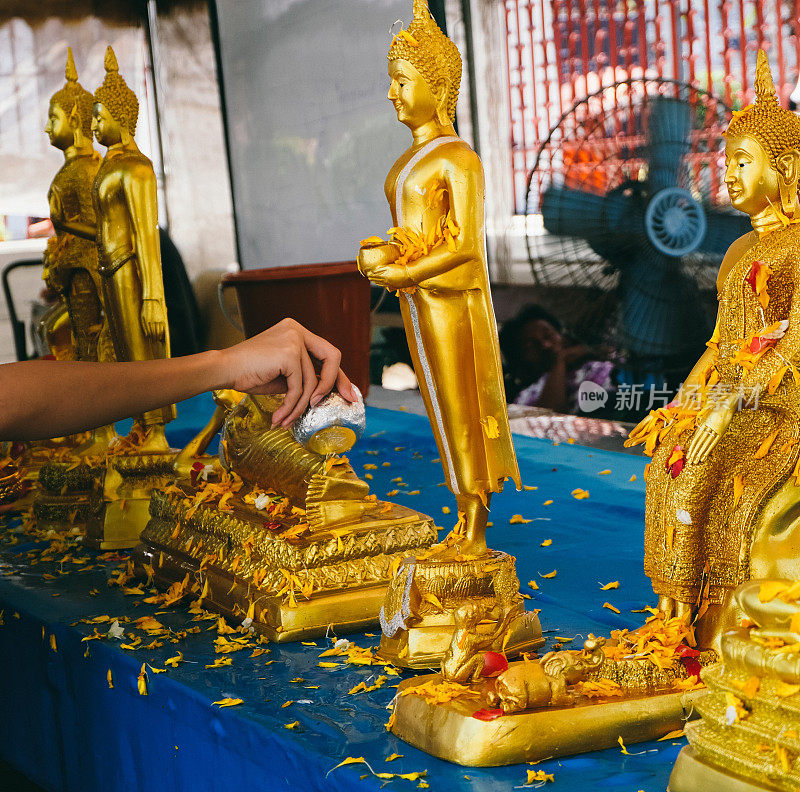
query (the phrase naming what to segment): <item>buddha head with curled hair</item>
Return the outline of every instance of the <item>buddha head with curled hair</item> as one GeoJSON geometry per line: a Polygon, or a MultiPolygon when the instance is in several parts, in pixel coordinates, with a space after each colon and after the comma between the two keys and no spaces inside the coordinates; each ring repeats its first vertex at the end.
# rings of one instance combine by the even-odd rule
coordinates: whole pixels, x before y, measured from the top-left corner
{"type": "Polygon", "coordinates": [[[50,98],[48,121],[45,129],[54,147],[64,150],[77,143],[80,137],[91,139],[91,128],[93,95],[80,85],[71,49],[68,47],[65,74],[66,81],[63,87],[50,98]]]}
{"type": "Polygon", "coordinates": [[[119,142],[124,135],[134,136],[138,119],[139,107],[138,99],[120,74],[117,60],[112,48],[108,46],[105,58],[106,75],[103,83],[94,93],[94,108],[92,129],[99,143],[109,146],[119,142]]]}
{"type": "Polygon", "coordinates": [[[765,50],[758,53],[755,84],[755,103],[736,113],[726,132],[726,166],[725,181],[734,207],[753,217],[772,208],[784,218],[796,219],[798,180],[800,176],[800,116],[780,106],[765,50]]]}
{"type": "Polygon", "coordinates": [[[409,26],[395,35],[388,52],[389,74],[392,81],[389,96],[397,111],[399,120],[410,127],[434,117],[443,125],[453,124],[460,85],[462,64],[460,55],[456,46],[441,30],[430,14],[427,0],[413,0],[413,19],[409,26]]]}

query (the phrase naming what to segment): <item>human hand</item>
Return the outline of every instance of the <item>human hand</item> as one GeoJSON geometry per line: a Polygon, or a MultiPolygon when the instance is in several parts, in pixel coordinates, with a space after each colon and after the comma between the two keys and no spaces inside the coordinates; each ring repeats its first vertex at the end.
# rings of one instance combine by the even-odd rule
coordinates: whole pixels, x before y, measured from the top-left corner
{"type": "Polygon", "coordinates": [[[705,418],[698,425],[688,445],[686,456],[687,464],[700,464],[705,461],[728,427],[733,417],[735,410],[733,405],[723,402],[712,409],[705,418]]]}
{"type": "Polygon", "coordinates": [[[256,394],[286,393],[283,403],[273,414],[273,425],[287,428],[311,405],[315,405],[336,386],[340,394],[350,402],[355,402],[359,396],[340,367],[341,353],[337,348],[324,339],[312,333],[293,319],[284,319],[276,325],[241,343],[222,351],[224,378],[220,387],[256,394]],[[314,360],[320,365],[319,378],[316,372],[314,360]]]}
{"type": "Polygon", "coordinates": [[[163,305],[160,299],[145,299],[142,301],[141,322],[144,333],[147,337],[155,341],[164,341],[166,333],[166,319],[163,305]]]}

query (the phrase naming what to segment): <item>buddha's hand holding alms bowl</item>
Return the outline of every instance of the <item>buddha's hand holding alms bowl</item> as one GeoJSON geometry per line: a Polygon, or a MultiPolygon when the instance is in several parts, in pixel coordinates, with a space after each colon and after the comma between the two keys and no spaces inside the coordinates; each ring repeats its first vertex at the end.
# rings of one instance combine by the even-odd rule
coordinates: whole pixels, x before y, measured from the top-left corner
{"type": "Polygon", "coordinates": [[[394,263],[400,257],[400,252],[397,246],[387,242],[381,241],[379,242],[362,244],[358,255],[357,262],[359,271],[369,279],[378,274],[386,267],[394,263]]]}

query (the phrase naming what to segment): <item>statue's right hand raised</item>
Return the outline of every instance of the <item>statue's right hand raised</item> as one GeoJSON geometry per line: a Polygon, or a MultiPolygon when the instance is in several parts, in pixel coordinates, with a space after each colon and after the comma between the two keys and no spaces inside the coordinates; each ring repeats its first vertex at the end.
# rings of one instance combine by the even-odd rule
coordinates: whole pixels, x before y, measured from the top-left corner
{"type": "Polygon", "coordinates": [[[717,444],[728,427],[735,412],[735,406],[726,403],[722,403],[713,408],[698,425],[688,445],[686,456],[687,464],[702,464],[717,444]]]}

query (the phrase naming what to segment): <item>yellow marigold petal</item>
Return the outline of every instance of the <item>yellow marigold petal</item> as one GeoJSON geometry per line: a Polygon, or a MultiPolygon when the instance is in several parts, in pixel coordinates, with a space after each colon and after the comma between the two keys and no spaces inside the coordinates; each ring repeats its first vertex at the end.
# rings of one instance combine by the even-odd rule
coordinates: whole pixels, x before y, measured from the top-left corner
{"type": "Polygon", "coordinates": [[[481,422],[485,434],[488,439],[497,439],[500,435],[498,422],[494,416],[488,415],[481,422]]]}
{"type": "Polygon", "coordinates": [[[781,581],[767,580],[761,583],[759,591],[759,601],[763,603],[770,602],[783,592],[788,588],[788,584],[781,581]]]}
{"type": "Polygon", "coordinates": [[[621,611],[610,603],[605,601],[602,607],[610,610],[615,613],[619,614],[621,611]]]}
{"type": "Polygon", "coordinates": [[[544,578],[554,578],[557,574],[557,570],[553,570],[552,572],[546,574],[542,574],[541,577],[544,578]]]}

